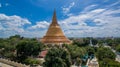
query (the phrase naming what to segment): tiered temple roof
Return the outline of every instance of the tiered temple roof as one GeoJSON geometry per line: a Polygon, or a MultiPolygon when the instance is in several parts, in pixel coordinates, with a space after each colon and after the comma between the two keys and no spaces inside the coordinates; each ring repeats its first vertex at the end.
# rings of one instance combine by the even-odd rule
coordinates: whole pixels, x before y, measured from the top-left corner
{"type": "Polygon", "coordinates": [[[54,14],[52,19],[52,23],[50,25],[46,34],[41,40],[42,43],[47,44],[65,44],[63,43],[68,44],[72,43],[71,42],[68,38],[66,38],[59,25],[57,22],[56,13],[56,11],[54,11],[54,14]]]}

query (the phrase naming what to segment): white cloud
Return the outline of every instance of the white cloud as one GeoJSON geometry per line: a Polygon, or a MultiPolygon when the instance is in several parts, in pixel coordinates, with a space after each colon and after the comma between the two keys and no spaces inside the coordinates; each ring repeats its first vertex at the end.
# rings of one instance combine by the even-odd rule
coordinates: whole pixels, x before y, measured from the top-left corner
{"type": "Polygon", "coordinates": [[[14,15],[12,16],[8,16],[4,14],[0,14],[0,32],[3,32],[1,33],[0,34],[1,34],[0,37],[6,37],[7,37],[11,35],[18,34],[19,32],[19,34],[24,32],[25,31],[23,27],[25,26],[23,25],[30,24],[31,24],[31,22],[24,18],[22,18],[18,16],[14,15]],[[3,35],[4,35],[5,36],[3,36],[3,35]]]}
{"type": "Polygon", "coordinates": [[[5,4],[0,3],[0,8],[4,6],[9,6],[9,3],[5,3],[5,4]]]}
{"type": "Polygon", "coordinates": [[[106,9],[97,9],[90,12],[94,13],[100,13],[104,11],[106,9]]]}
{"type": "Polygon", "coordinates": [[[0,7],[2,7],[2,4],[0,2],[0,7]]]}
{"type": "Polygon", "coordinates": [[[102,2],[108,2],[110,0],[105,0],[102,2]]]}
{"type": "Polygon", "coordinates": [[[71,8],[75,5],[75,2],[71,2],[73,3],[69,3],[71,4],[67,7],[62,7],[63,13],[65,13],[65,14],[69,12],[71,8]]]}
{"type": "Polygon", "coordinates": [[[87,11],[85,10],[83,10],[83,12],[79,14],[79,15],[74,16],[70,16],[70,17],[60,21],[60,23],[65,32],[66,35],[69,36],[76,37],[74,36],[79,37],[89,37],[87,36],[91,37],[89,36],[96,37],[100,37],[98,36],[102,37],[113,36],[117,37],[119,36],[120,38],[120,30],[119,32],[120,28],[120,19],[119,21],[120,17],[120,16],[115,16],[115,14],[119,14],[120,12],[119,8],[118,10],[110,9],[105,8],[107,9],[96,8],[98,9],[90,10],[91,11],[87,10],[87,11]],[[96,25],[94,26],[90,26],[90,22],[93,22],[91,23],[96,25]],[[92,20],[88,23],[85,22],[87,21],[89,21],[87,20],[92,20]],[[75,25],[73,24],[77,22],[77,23],[79,24],[75,25]],[[86,11],[85,13],[84,11],[85,11],[86,11]]]}
{"type": "Polygon", "coordinates": [[[93,4],[89,6],[83,9],[85,10],[81,12],[85,12],[84,13],[89,11],[92,10],[98,6],[95,4],[93,4]]]}
{"type": "Polygon", "coordinates": [[[114,3],[109,6],[110,7],[114,6],[118,4],[120,4],[120,1],[118,1],[114,3]]]}
{"type": "Polygon", "coordinates": [[[47,21],[39,21],[41,22],[37,22],[36,25],[31,26],[30,30],[31,29],[35,29],[42,28],[48,28],[49,24],[47,21]]]}
{"type": "Polygon", "coordinates": [[[36,24],[35,25],[31,24],[31,23],[28,19],[20,17],[20,16],[15,15],[9,16],[4,14],[0,14],[0,37],[8,37],[13,35],[18,34],[25,37],[42,37],[45,33],[48,27],[49,27],[49,23],[46,21],[42,21],[36,22],[36,24]]]}
{"type": "Polygon", "coordinates": [[[20,17],[15,15],[11,16],[8,16],[4,14],[0,14],[0,20],[1,22],[0,23],[5,24],[10,27],[17,27],[21,26],[25,24],[30,24],[32,23],[27,20],[28,19],[22,18],[20,17]]]}
{"type": "Polygon", "coordinates": [[[5,6],[9,6],[9,3],[5,3],[5,6]]]}
{"type": "MultiPolygon", "coordinates": [[[[68,37],[72,36],[70,37],[100,37],[98,36],[102,37],[113,36],[119,37],[118,36],[120,37],[120,26],[119,28],[120,24],[120,16],[117,14],[120,14],[120,9],[113,9],[109,7],[102,8],[98,8],[97,5],[92,4],[87,7],[77,15],[71,15],[67,18],[62,20],[59,20],[59,23],[63,30],[66,36],[67,35],[68,37]]],[[[35,23],[37,24],[33,25],[32,25],[30,21],[26,19],[16,15],[10,16],[8,16],[4,14],[0,14],[0,37],[5,37],[5,36],[7,37],[15,34],[19,34],[26,37],[43,37],[43,34],[44,36],[48,28],[50,23],[47,21],[40,21],[35,23]],[[26,26],[24,25],[29,25],[27,24],[31,24],[30,26],[26,26]],[[27,28],[24,28],[25,27],[27,28]]],[[[73,1],[67,9],[67,7],[65,8],[64,6],[64,12],[68,14],[69,14],[70,9],[76,4],[73,1]]],[[[117,3],[112,5],[111,6],[117,5],[115,4],[119,4],[117,3]]]]}

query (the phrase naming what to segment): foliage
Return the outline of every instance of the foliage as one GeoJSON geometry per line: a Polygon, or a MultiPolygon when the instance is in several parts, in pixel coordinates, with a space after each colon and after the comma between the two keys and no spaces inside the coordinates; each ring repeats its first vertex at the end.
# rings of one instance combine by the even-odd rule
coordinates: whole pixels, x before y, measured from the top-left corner
{"type": "Polygon", "coordinates": [[[4,58],[7,58],[11,60],[22,62],[24,62],[25,59],[27,59],[27,57],[32,56],[37,56],[42,49],[43,48],[43,44],[39,42],[34,38],[26,38],[22,37],[19,35],[14,35],[16,36],[11,36],[8,38],[0,38],[0,56],[4,58]]]}
{"type": "Polygon", "coordinates": [[[120,63],[114,60],[108,59],[109,58],[104,58],[103,61],[100,61],[99,64],[100,67],[120,67],[120,63]]]}
{"type": "Polygon", "coordinates": [[[114,60],[115,60],[116,55],[115,54],[110,48],[102,47],[100,48],[98,48],[98,50],[96,54],[98,58],[98,60],[103,60],[104,58],[108,58],[114,60]]]}
{"type": "Polygon", "coordinates": [[[98,40],[94,38],[92,38],[92,44],[95,45],[98,43],[98,40]]]}
{"type": "Polygon", "coordinates": [[[120,38],[109,38],[105,40],[106,43],[114,49],[116,48],[119,43],[120,45],[120,38]]]}
{"type": "Polygon", "coordinates": [[[89,56],[95,53],[95,48],[90,46],[89,46],[87,47],[86,48],[87,52],[89,56]]]}
{"type": "Polygon", "coordinates": [[[119,52],[120,52],[120,44],[116,46],[116,51],[119,52]]]}
{"type": "Polygon", "coordinates": [[[98,44],[102,44],[106,42],[105,39],[101,38],[103,39],[97,39],[98,43],[98,44]]]}
{"type": "Polygon", "coordinates": [[[38,65],[41,64],[41,61],[33,58],[28,57],[30,58],[25,59],[24,63],[27,64],[33,65],[36,64],[38,65]]]}
{"type": "Polygon", "coordinates": [[[55,48],[51,48],[48,52],[45,58],[45,62],[43,63],[43,67],[70,67],[71,65],[70,55],[68,51],[67,50],[62,48],[54,47],[55,48]]]}
{"type": "MultiPolygon", "coordinates": [[[[114,61],[115,59],[115,54],[112,52],[110,48],[105,48],[103,44],[104,43],[105,43],[110,46],[118,52],[120,52],[120,38],[97,38],[99,39],[95,38],[82,38],[80,39],[75,39],[73,40],[73,44],[69,45],[65,45],[64,43],[63,48],[59,48],[59,46],[54,47],[50,45],[46,46],[46,48],[51,49],[47,52],[49,52],[46,57],[45,59],[46,61],[44,64],[45,67],[49,67],[51,66],[50,64],[54,65],[52,66],[55,67],[69,67],[71,65],[71,61],[73,65],[75,62],[78,67],[81,63],[83,64],[84,63],[83,58],[88,53],[89,56],[93,54],[96,55],[99,61],[100,65],[104,65],[105,62],[108,65],[112,65],[110,66],[118,65],[115,67],[119,66],[118,67],[120,66],[118,62],[114,61]],[[102,46],[98,47],[100,48],[95,47],[91,47],[87,45],[90,43],[90,39],[92,40],[93,45],[97,44],[97,43],[102,46]],[[49,66],[46,66],[47,65],[49,66]]],[[[35,60],[34,58],[29,58],[32,57],[36,57],[41,50],[43,50],[43,46],[44,47],[42,43],[38,42],[35,38],[26,38],[22,37],[19,35],[14,35],[16,36],[11,36],[8,38],[0,38],[0,56],[8,59],[17,61],[22,62],[28,64],[39,64],[40,61],[35,60]]],[[[106,67],[104,66],[99,66],[102,67],[106,67]]]]}
{"type": "Polygon", "coordinates": [[[11,39],[16,38],[20,39],[22,37],[19,35],[16,35],[8,37],[11,39]]]}
{"type": "MultiPolygon", "coordinates": [[[[20,37],[16,37],[12,36],[9,38],[1,38],[0,41],[0,55],[3,55],[1,56],[12,60],[13,60],[15,56],[16,45],[17,45],[20,40],[20,37]]],[[[16,36],[16,35],[15,34],[15,36],[16,36]]]]}
{"type": "Polygon", "coordinates": [[[37,56],[42,49],[42,46],[44,46],[40,43],[36,41],[22,40],[24,41],[20,41],[16,47],[17,51],[17,55],[18,59],[22,62],[29,56],[37,56]]]}
{"type": "Polygon", "coordinates": [[[77,58],[76,61],[76,65],[79,66],[81,65],[82,61],[80,58],[77,58]]]}
{"type": "MultiPolygon", "coordinates": [[[[65,48],[70,52],[70,55],[71,55],[72,64],[74,64],[77,61],[78,58],[81,58],[84,57],[87,52],[86,50],[86,48],[83,47],[79,47],[75,45],[64,45],[65,48]]],[[[81,60],[82,61],[82,60],[81,60]]],[[[82,63],[82,62],[81,63],[82,63]]]]}
{"type": "Polygon", "coordinates": [[[73,45],[76,45],[80,47],[87,46],[89,43],[90,38],[82,38],[84,39],[73,40],[73,45]]]}

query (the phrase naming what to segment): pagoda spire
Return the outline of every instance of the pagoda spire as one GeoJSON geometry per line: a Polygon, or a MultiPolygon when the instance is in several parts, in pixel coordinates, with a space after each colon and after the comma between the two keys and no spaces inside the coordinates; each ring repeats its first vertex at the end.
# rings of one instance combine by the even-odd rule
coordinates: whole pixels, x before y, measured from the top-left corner
{"type": "Polygon", "coordinates": [[[54,11],[52,19],[52,24],[50,25],[58,25],[57,21],[56,10],[54,8],[54,11]]]}
{"type": "Polygon", "coordinates": [[[54,9],[53,17],[52,18],[52,22],[49,27],[46,33],[46,34],[40,41],[45,44],[70,44],[71,42],[66,36],[65,38],[64,32],[63,34],[62,30],[57,22],[56,12],[54,9]]]}

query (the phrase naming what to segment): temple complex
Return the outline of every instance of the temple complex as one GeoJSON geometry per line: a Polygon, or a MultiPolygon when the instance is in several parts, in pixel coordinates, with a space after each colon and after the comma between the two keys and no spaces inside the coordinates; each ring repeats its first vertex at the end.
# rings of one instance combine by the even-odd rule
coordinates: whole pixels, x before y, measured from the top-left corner
{"type": "Polygon", "coordinates": [[[69,44],[72,42],[67,38],[66,38],[59,25],[57,21],[56,15],[56,11],[54,11],[53,18],[52,19],[52,23],[50,25],[46,34],[40,41],[45,44],[58,44],[56,45],[63,44],[69,44]]]}

